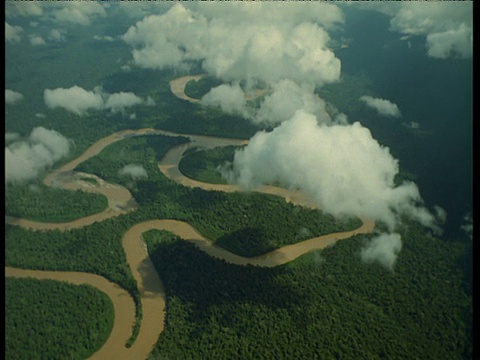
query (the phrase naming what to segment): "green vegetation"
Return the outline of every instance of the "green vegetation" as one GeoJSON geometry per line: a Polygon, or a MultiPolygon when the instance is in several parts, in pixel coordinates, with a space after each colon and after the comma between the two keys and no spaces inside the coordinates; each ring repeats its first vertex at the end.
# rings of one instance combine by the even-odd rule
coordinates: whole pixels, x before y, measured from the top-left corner
{"type": "Polygon", "coordinates": [[[192,189],[181,186],[170,180],[160,173],[156,164],[168,148],[185,141],[185,138],[174,138],[162,136],[144,136],[127,139],[109,146],[97,156],[79,165],[77,170],[94,174],[110,182],[122,184],[130,190],[141,207],[139,214],[148,214],[148,218],[171,218],[188,222],[216,244],[240,255],[249,256],[259,255],[283,246],[315,236],[340,231],[352,230],[361,225],[360,219],[351,219],[339,220],[320,211],[295,206],[278,197],[259,193],[226,193],[215,191],[204,191],[198,188],[192,189]],[[148,179],[133,180],[128,177],[118,175],[118,171],[128,163],[141,164],[148,173],[148,179]]]}
{"type": "Polygon", "coordinates": [[[462,274],[456,268],[455,262],[461,252],[461,246],[449,244],[429,236],[420,227],[410,224],[402,232],[404,247],[392,272],[376,264],[367,265],[361,262],[359,252],[369,237],[361,235],[342,241],[322,251],[314,251],[284,266],[271,269],[248,266],[235,266],[210,257],[197,249],[193,244],[180,240],[171,234],[154,230],[144,234],[151,257],[165,285],[167,297],[167,311],[166,326],[150,358],[193,359],[217,358],[240,359],[264,358],[273,359],[353,358],[357,359],[400,358],[438,358],[463,359],[471,357],[472,341],[469,331],[472,312],[471,300],[462,290],[462,274]]]}
{"type": "Polygon", "coordinates": [[[5,199],[5,203],[6,215],[37,221],[56,223],[54,222],[68,222],[86,216],[101,212],[106,209],[108,205],[108,200],[104,195],[89,193],[80,190],[74,191],[48,187],[38,180],[38,182],[27,184],[23,183],[10,185],[6,188],[5,199]]]}
{"type": "Polygon", "coordinates": [[[226,182],[219,172],[218,167],[224,165],[226,161],[233,161],[234,153],[240,147],[232,146],[228,146],[226,147],[222,147],[206,150],[197,149],[184,155],[179,164],[179,170],[186,176],[195,180],[208,183],[217,184],[226,184],[226,182]]]}
{"type": "Polygon", "coordinates": [[[223,81],[212,76],[205,76],[197,81],[193,80],[188,82],[185,87],[185,94],[190,97],[197,99],[200,99],[206,94],[213,88],[223,84],[223,81]]]}
{"type": "Polygon", "coordinates": [[[109,336],[113,326],[114,316],[113,304],[107,295],[88,285],[73,285],[62,282],[50,280],[39,280],[28,278],[13,278],[7,277],[5,281],[5,353],[6,359],[84,359],[89,357],[95,352],[100,349],[109,336]]]}

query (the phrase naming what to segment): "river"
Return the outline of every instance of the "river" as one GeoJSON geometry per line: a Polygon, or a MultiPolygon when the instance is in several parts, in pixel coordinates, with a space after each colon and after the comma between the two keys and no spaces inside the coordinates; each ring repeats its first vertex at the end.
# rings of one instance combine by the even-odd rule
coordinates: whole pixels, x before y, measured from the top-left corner
{"type": "MultiPolygon", "coordinates": [[[[41,279],[52,279],[77,284],[90,284],[109,296],[114,305],[115,319],[112,333],[102,348],[92,355],[91,359],[146,359],[153,348],[164,328],[165,312],[165,291],[161,280],[149,258],[142,236],[144,232],[154,229],[167,230],[192,243],[211,256],[238,265],[249,264],[264,267],[273,267],[287,263],[312,250],[324,248],[339,240],[348,238],[356,234],[373,232],[374,224],[372,220],[362,219],[363,223],[359,228],[351,231],[328,234],[283,247],[266,254],[250,258],[239,256],[216,246],[202,236],[190,224],[180,221],[163,219],[143,222],[135,225],[124,234],[122,242],[128,264],[136,281],[141,297],[143,317],[139,333],[135,342],[129,349],[125,345],[130,336],[135,316],[135,306],[129,294],[118,286],[97,275],[77,272],[60,272],[33,270],[26,270],[6,267],[5,276],[20,277],[33,277],[41,279]]],[[[98,154],[107,146],[130,136],[138,136],[148,134],[159,134],[171,136],[185,136],[190,139],[190,143],[178,146],[170,150],[158,164],[160,171],[168,177],[184,186],[229,192],[243,190],[235,185],[213,184],[202,183],[186,177],[179,171],[178,165],[185,151],[194,146],[205,148],[247,144],[247,140],[231,139],[198,135],[182,134],[153,129],[119,131],[102,139],[91,146],[81,155],[67,164],[53,171],[43,180],[47,186],[58,186],[72,190],[80,189],[86,191],[103,194],[107,197],[109,206],[103,212],[65,223],[45,223],[10,217],[6,217],[6,222],[12,224],[35,230],[52,229],[66,230],[83,227],[137,209],[137,204],[129,191],[120,185],[110,184],[94,175],[74,172],[75,167],[82,162],[98,154]],[[98,181],[96,185],[81,179],[87,177],[94,177],[98,181]]],[[[315,205],[299,192],[271,186],[264,186],[254,190],[280,196],[297,205],[315,208],[315,205]]],[[[184,93],[185,84],[192,79],[197,80],[203,75],[183,77],[170,83],[172,92],[180,98],[191,101],[184,93]]]]}

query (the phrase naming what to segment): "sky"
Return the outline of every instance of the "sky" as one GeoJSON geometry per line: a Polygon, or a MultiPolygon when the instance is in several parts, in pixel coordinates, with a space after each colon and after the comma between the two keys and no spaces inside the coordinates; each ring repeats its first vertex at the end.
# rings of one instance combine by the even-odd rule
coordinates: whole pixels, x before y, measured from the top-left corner
{"type": "MultiPolygon", "coordinates": [[[[116,43],[128,49],[129,59],[121,64],[123,71],[138,69],[168,70],[187,74],[197,66],[205,73],[222,80],[222,84],[214,88],[202,98],[199,107],[218,107],[226,113],[241,116],[261,128],[245,148],[237,152],[232,163],[225,164],[222,172],[229,182],[251,189],[258,185],[279,182],[285,187],[302,190],[324,211],[334,215],[367,217],[383,222],[387,230],[367,244],[361,256],[365,262],[377,261],[391,270],[401,249],[401,238],[398,231],[404,217],[418,222],[436,234],[441,234],[450,210],[434,196],[428,196],[428,204],[422,195],[430,186],[421,187],[414,179],[394,183],[404,163],[414,162],[395,157],[401,146],[391,140],[393,130],[386,135],[381,131],[402,127],[412,138],[421,131],[436,133],[446,123],[420,99],[410,99],[406,86],[390,79],[411,61],[413,85],[416,64],[431,64],[432,77],[449,77],[438,70],[450,63],[453,69],[472,61],[473,36],[473,2],[284,2],[166,2],[152,3],[64,2],[44,4],[39,2],[7,2],[6,7],[5,30],[5,46],[28,46],[39,51],[75,41],[75,32],[100,22],[112,24],[109,33],[94,34],[92,40],[102,43],[116,43]],[[377,84],[375,90],[359,94],[352,101],[364,117],[349,116],[347,109],[318,96],[321,90],[343,82],[345,77],[362,71],[377,84]],[[382,34],[365,30],[370,17],[385,23],[382,34]],[[248,101],[245,95],[256,89],[268,89],[261,102],[248,101]],[[394,61],[383,62],[384,54],[395,54],[394,61]],[[114,27],[120,17],[122,26],[114,27]]],[[[45,129],[39,121],[27,137],[6,131],[6,182],[31,179],[69,153],[72,141],[53,129],[45,129]]],[[[99,112],[125,113],[140,106],[156,106],[152,99],[139,96],[133,91],[107,93],[100,82],[89,87],[67,84],[56,87],[45,86],[41,98],[46,109],[63,109],[80,118],[99,112]]],[[[6,84],[5,102],[11,109],[30,100],[22,93],[6,84]]],[[[121,172],[134,178],[144,176],[144,170],[132,163],[121,172]]],[[[469,219],[468,206],[457,217],[469,219]]],[[[420,176],[419,183],[429,183],[420,176]]],[[[433,89],[430,101],[435,101],[433,89]]]]}

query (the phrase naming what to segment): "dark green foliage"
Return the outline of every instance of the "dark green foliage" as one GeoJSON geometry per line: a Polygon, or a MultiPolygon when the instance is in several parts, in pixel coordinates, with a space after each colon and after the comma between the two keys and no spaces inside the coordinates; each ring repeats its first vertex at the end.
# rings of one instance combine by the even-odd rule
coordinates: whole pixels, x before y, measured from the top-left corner
{"type": "Polygon", "coordinates": [[[95,223],[86,227],[62,232],[58,230],[44,231],[33,231],[11,225],[6,225],[5,232],[5,264],[14,267],[48,270],[69,271],[80,271],[94,273],[105,277],[111,281],[119,284],[130,292],[136,289],[136,284],[126,263],[125,254],[122,247],[121,240],[126,230],[133,225],[130,221],[117,218],[95,223]]]}
{"type": "Polygon", "coordinates": [[[196,199],[196,203],[187,204],[183,202],[183,207],[197,210],[189,222],[203,234],[214,241],[218,245],[240,255],[247,256],[256,256],[286,245],[298,242],[312,237],[334,232],[352,230],[360,226],[362,222],[356,218],[340,220],[320,211],[296,206],[286,202],[283,198],[254,192],[250,193],[219,193],[195,191],[195,196],[191,199],[196,199]]]}
{"type": "Polygon", "coordinates": [[[84,192],[79,190],[75,191],[66,190],[48,187],[39,182],[35,184],[17,184],[6,186],[5,203],[6,215],[44,222],[67,222],[103,211],[108,205],[108,200],[103,195],[84,192]]]}
{"type": "Polygon", "coordinates": [[[455,260],[460,250],[428,235],[418,227],[402,232],[404,247],[392,272],[376,264],[367,265],[360,261],[360,250],[369,237],[360,235],[337,243],[333,247],[310,253],[285,266],[271,269],[236,266],[212,258],[200,251],[192,244],[178,239],[166,232],[152,231],[144,234],[151,257],[165,284],[167,296],[167,315],[166,326],[152,355],[151,359],[194,359],[217,358],[240,359],[260,358],[291,359],[335,358],[378,359],[383,358],[462,359],[471,357],[472,340],[468,332],[470,326],[466,320],[471,317],[471,300],[463,291],[461,285],[462,276],[455,268],[455,260]]]}
{"type": "MultiPolygon", "coordinates": [[[[138,202],[152,218],[172,218],[188,222],[216,244],[240,255],[249,256],[259,255],[279,247],[312,237],[333,232],[351,230],[361,225],[360,219],[348,219],[341,221],[319,211],[295,206],[278,197],[259,193],[226,193],[215,191],[204,191],[198,188],[192,189],[181,186],[166,178],[160,173],[156,164],[157,160],[163,156],[168,148],[186,140],[182,138],[174,138],[162,136],[141,136],[127,139],[109,146],[97,156],[79,165],[78,170],[95,174],[113,183],[119,183],[130,189],[138,202]],[[134,181],[130,178],[119,176],[118,172],[123,166],[132,162],[141,165],[148,170],[148,179],[134,181]]],[[[235,147],[231,147],[229,151],[233,151],[235,147]]],[[[218,158],[224,157],[222,152],[218,158]]]]}
{"type": "Polygon", "coordinates": [[[5,278],[5,359],[84,359],[89,357],[101,347],[107,339],[112,329],[114,320],[114,310],[112,302],[107,295],[88,285],[73,285],[62,282],[50,280],[38,280],[27,278],[5,278]]]}
{"type": "Polygon", "coordinates": [[[215,184],[227,184],[226,180],[221,175],[218,169],[219,166],[223,166],[228,161],[232,162],[235,152],[240,147],[232,146],[227,146],[225,147],[220,147],[208,150],[199,150],[190,152],[183,157],[179,164],[179,170],[186,176],[195,180],[215,184]]]}
{"type": "Polygon", "coordinates": [[[170,137],[162,135],[143,135],[145,136],[132,137],[112,144],[106,147],[99,155],[79,164],[75,170],[88,173],[94,174],[110,182],[123,185],[132,190],[136,181],[131,176],[125,175],[120,175],[119,172],[123,167],[130,164],[141,165],[147,172],[148,176],[159,172],[157,163],[166,153],[170,148],[188,141],[187,137],[170,137]]]}
{"type": "Polygon", "coordinates": [[[223,84],[222,80],[215,78],[211,76],[205,76],[197,81],[193,80],[188,82],[185,87],[185,94],[190,97],[197,99],[200,99],[206,94],[213,88],[223,84]]]}

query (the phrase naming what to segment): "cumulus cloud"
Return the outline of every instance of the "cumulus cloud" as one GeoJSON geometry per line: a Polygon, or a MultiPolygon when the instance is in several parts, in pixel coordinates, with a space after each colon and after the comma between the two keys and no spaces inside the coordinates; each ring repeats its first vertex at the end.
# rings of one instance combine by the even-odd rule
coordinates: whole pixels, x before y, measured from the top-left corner
{"type": "Polygon", "coordinates": [[[10,104],[12,105],[17,103],[23,99],[24,97],[21,93],[8,89],[6,89],[5,92],[5,102],[6,104],[10,104]]]}
{"type": "Polygon", "coordinates": [[[97,110],[108,109],[115,113],[124,110],[124,108],[144,103],[147,105],[153,105],[154,101],[150,98],[145,101],[141,98],[131,92],[122,92],[110,94],[106,93],[99,87],[94,88],[92,91],[88,91],[78,86],[74,86],[70,88],[45,89],[44,94],[44,100],[47,106],[52,109],[59,107],[63,108],[80,116],[85,115],[89,109],[97,110]]]}
{"type": "Polygon", "coordinates": [[[30,180],[38,176],[40,172],[49,167],[62,158],[68,155],[72,146],[70,141],[58,132],[39,127],[33,129],[27,140],[23,141],[17,141],[10,144],[5,148],[5,183],[30,180]]]}
{"type": "Polygon", "coordinates": [[[407,35],[426,36],[426,40],[427,54],[432,57],[444,59],[450,57],[454,57],[467,58],[472,56],[473,48],[473,1],[432,1],[412,2],[400,1],[398,2],[377,2],[370,4],[366,2],[358,2],[356,5],[367,9],[379,11],[391,17],[390,24],[391,30],[407,35]]]}
{"type": "Polygon", "coordinates": [[[90,25],[92,18],[99,17],[105,17],[106,13],[103,5],[97,2],[76,2],[70,1],[68,2],[63,2],[59,3],[57,7],[53,13],[54,18],[60,22],[69,23],[85,26],[90,25]]]}
{"type": "Polygon", "coordinates": [[[400,111],[397,105],[393,103],[388,100],[379,98],[374,98],[370,96],[364,95],[359,98],[360,101],[364,102],[367,106],[376,110],[379,115],[385,116],[396,117],[400,117],[401,115],[400,111]]]}
{"type": "Polygon", "coordinates": [[[369,130],[356,123],[347,126],[333,125],[319,125],[315,116],[298,110],[293,118],[285,122],[270,132],[261,131],[254,135],[246,147],[236,152],[233,163],[224,169],[223,174],[229,182],[238,184],[246,188],[252,188],[264,184],[278,183],[289,188],[299,189],[315,202],[323,210],[335,216],[351,215],[383,221],[392,231],[399,223],[401,216],[405,215],[435,230],[439,230],[438,219],[425,208],[416,185],[411,182],[405,182],[395,188],[394,179],[399,170],[398,161],[391,156],[389,149],[381,146],[373,139],[369,130]]]}
{"type": "Polygon", "coordinates": [[[377,262],[389,269],[392,270],[402,246],[401,237],[398,233],[393,233],[389,234],[381,234],[371,239],[369,243],[361,250],[361,260],[369,263],[373,262],[377,262]]]}
{"type": "Polygon", "coordinates": [[[49,33],[48,38],[50,41],[57,42],[62,42],[66,40],[66,31],[63,29],[52,29],[49,33]]]}
{"type": "Polygon", "coordinates": [[[148,68],[179,67],[193,60],[202,61],[203,68],[210,74],[229,82],[247,79],[274,83],[284,78],[289,78],[293,80],[321,83],[338,81],[340,73],[340,61],[328,47],[329,36],[322,24],[332,25],[344,21],[340,11],[334,4],[282,4],[250,3],[246,4],[240,3],[222,4],[192,4],[191,9],[177,2],[166,14],[149,16],[130,28],[123,36],[123,40],[134,48],[132,53],[135,64],[148,68]]]}
{"type": "Polygon", "coordinates": [[[252,120],[256,123],[272,125],[277,125],[293,117],[296,111],[301,109],[316,116],[318,121],[322,123],[330,123],[331,119],[325,108],[326,104],[323,100],[313,93],[314,89],[305,84],[301,86],[289,79],[284,79],[275,84],[272,89],[272,93],[266,96],[260,107],[252,120]]]}
{"type": "Polygon", "coordinates": [[[296,110],[303,108],[316,115],[322,121],[331,121],[324,111],[325,103],[314,94],[315,86],[338,81],[340,76],[341,64],[329,47],[330,38],[328,31],[343,23],[343,14],[336,5],[324,2],[315,4],[279,2],[272,3],[266,2],[230,2],[226,3],[176,3],[165,13],[146,17],[131,27],[121,38],[132,47],[133,63],[140,67],[161,69],[167,67],[187,69],[192,62],[200,62],[205,72],[222,80],[226,83],[210,91],[202,100],[201,104],[220,107],[226,113],[239,114],[259,124],[275,125],[293,116],[296,110]],[[271,93],[257,109],[247,102],[241,90],[247,93],[260,86],[270,88],[271,93]]]}
{"type": "Polygon", "coordinates": [[[114,38],[110,36],[104,36],[94,35],[93,39],[99,41],[105,41],[110,42],[114,41],[114,38]]]}
{"type": "Polygon", "coordinates": [[[133,179],[137,179],[148,178],[148,174],[146,170],[144,169],[142,165],[128,164],[118,171],[119,175],[126,175],[132,177],[133,179]]]}
{"type": "Polygon", "coordinates": [[[78,86],[74,86],[67,89],[63,88],[59,88],[51,90],[47,88],[44,92],[44,99],[47,106],[52,109],[59,107],[63,108],[78,115],[83,115],[90,109],[102,109],[104,105],[103,100],[101,95],[92,91],[88,91],[78,86]]]}
{"type": "Polygon", "coordinates": [[[8,143],[19,139],[20,137],[21,136],[17,133],[7,133],[9,132],[5,133],[5,142],[8,143]]]}
{"type": "Polygon", "coordinates": [[[130,92],[120,92],[109,95],[105,103],[105,107],[109,109],[114,112],[122,111],[125,107],[129,107],[143,103],[143,100],[141,98],[130,92]]]}
{"type": "Polygon", "coordinates": [[[34,46],[45,45],[46,43],[44,39],[42,37],[38,35],[32,34],[33,35],[29,35],[29,40],[30,44],[34,46]]]}
{"type": "Polygon", "coordinates": [[[5,6],[6,16],[20,16],[24,17],[37,16],[41,16],[43,13],[43,8],[41,7],[39,2],[35,1],[6,1],[5,6]]]}
{"type": "Polygon", "coordinates": [[[12,42],[19,42],[21,39],[21,35],[23,31],[23,29],[19,26],[12,26],[5,22],[5,41],[12,42]]]}
{"type": "Polygon", "coordinates": [[[245,99],[244,92],[238,83],[235,83],[231,85],[225,84],[212,88],[207,94],[203,96],[201,100],[201,104],[208,106],[216,106],[220,107],[225,113],[245,115],[247,114],[247,103],[245,99]]]}

